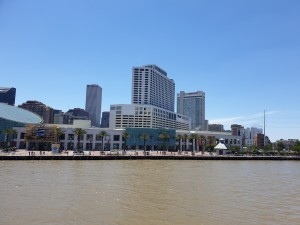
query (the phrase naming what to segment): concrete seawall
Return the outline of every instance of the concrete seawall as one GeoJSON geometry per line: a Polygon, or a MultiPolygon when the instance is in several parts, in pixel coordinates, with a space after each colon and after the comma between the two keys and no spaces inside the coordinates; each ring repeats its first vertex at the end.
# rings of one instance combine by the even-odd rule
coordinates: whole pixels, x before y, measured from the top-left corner
{"type": "Polygon", "coordinates": [[[5,156],[0,156],[0,160],[300,160],[300,156],[181,156],[174,156],[170,155],[166,156],[140,156],[116,155],[94,156],[78,156],[80,155],[72,156],[63,156],[59,155],[43,156],[17,156],[11,155],[5,156]]]}

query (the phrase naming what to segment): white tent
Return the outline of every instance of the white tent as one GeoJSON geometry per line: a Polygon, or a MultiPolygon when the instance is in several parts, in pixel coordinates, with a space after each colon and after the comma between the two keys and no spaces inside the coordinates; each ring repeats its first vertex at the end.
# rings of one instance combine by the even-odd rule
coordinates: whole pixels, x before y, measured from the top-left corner
{"type": "Polygon", "coordinates": [[[228,149],[226,145],[223,143],[223,139],[220,139],[220,141],[214,148],[214,149],[218,155],[224,155],[226,154],[228,149]]]}

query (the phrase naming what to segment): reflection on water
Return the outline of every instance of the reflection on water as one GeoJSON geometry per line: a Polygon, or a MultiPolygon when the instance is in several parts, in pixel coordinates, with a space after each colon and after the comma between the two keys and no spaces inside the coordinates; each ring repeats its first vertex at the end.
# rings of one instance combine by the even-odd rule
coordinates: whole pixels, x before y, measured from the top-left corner
{"type": "Polygon", "coordinates": [[[0,224],[26,224],[30,225],[51,224],[103,224],[113,225],[188,224],[289,224],[300,224],[300,163],[292,161],[178,161],[142,161],[2,161],[0,165],[0,224]]]}

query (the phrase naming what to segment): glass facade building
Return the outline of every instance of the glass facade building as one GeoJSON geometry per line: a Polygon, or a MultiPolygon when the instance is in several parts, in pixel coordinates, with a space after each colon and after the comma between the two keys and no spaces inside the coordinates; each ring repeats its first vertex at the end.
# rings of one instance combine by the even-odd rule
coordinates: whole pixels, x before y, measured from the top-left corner
{"type": "Polygon", "coordinates": [[[34,124],[41,123],[42,121],[41,117],[35,114],[23,109],[5,104],[4,103],[0,103],[0,142],[3,142],[5,137],[4,138],[3,130],[7,129],[11,129],[14,127],[23,127],[27,124],[34,124]]]}
{"type": "Polygon", "coordinates": [[[93,84],[91,85],[87,85],[86,94],[86,103],[85,110],[89,113],[89,117],[91,121],[92,126],[99,127],[100,127],[101,108],[102,100],[102,89],[99,85],[93,84]]]}
{"type": "Polygon", "coordinates": [[[100,127],[103,128],[108,128],[109,126],[109,122],[110,112],[103,112],[102,114],[101,123],[100,127]]]}
{"type": "Polygon", "coordinates": [[[165,146],[169,149],[175,149],[176,141],[176,130],[174,129],[164,129],[142,128],[125,128],[126,132],[128,132],[129,136],[129,137],[126,142],[126,145],[131,147],[133,149],[143,149],[144,147],[144,141],[141,135],[146,134],[145,144],[147,150],[154,150],[161,149],[165,146]],[[163,133],[167,133],[169,137],[169,139],[167,140],[163,140],[158,136],[163,133]]]}
{"type": "Polygon", "coordinates": [[[194,130],[206,130],[205,127],[205,93],[201,91],[186,93],[182,90],[177,96],[177,113],[178,113],[182,114],[191,118],[191,129],[194,130]]]}

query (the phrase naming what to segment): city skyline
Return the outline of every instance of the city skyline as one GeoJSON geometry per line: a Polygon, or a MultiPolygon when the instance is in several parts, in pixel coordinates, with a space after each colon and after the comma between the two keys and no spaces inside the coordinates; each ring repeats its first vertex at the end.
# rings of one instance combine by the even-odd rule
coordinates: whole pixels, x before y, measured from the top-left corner
{"type": "Polygon", "coordinates": [[[299,80],[300,43],[298,26],[300,2],[293,0],[258,1],[244,2],[232,0],[228,1],[158,1],[140,2],[132,0],[124,2],[120,1],[101,2],[93,1],[42,1],[19,2],[3,0],[0,4],[0,63],[1,87],[16,87],[16,106],[30,100],[37,100],[51,107],[64,110],[85,106],[85,89],[87,84],[97,84],[103,88],[102,99],[102,111],[109,111],[110,104],[130,104],[131,90],[131,67],[149,64],[156,64],[168,72],[168,76],[175,81],[175,94],[181,91],[190,92],[201,90],[206,93],[206,118],[211,123],[223,123],[226,130],[233,122],[248,127],[254,126],[263,129],[263,111],[266,110],[266,134],[273,141],[282,138],[300,138],[300,108],[297,104],[300,93],[298,86],[299,80]]]}

